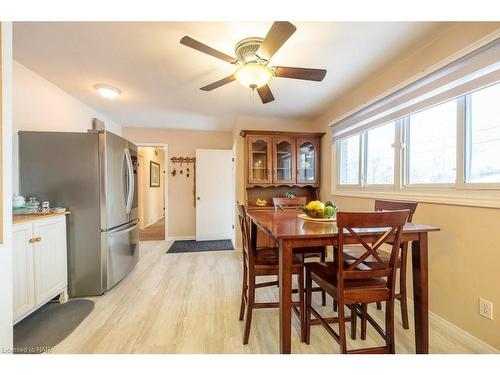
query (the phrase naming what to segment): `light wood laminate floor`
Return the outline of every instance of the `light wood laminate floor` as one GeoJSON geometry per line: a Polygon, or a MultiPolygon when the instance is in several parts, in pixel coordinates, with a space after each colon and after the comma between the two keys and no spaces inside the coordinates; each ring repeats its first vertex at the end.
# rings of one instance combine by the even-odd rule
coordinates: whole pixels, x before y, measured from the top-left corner
{"type": "MultiPolygon", "coordinates": [[[[259,309],[254,311],[249,345],[242,345],[243,322],[238,321],[241,284],[241,253],[234,251],[164,254],[170,243],[163,241],[141,242],[139,263],[130,275],[107,294],[93,298],[96,308],[68,337],[53,349],[52,353],[279,353],[278,330],[278,309],[259,309]]],[[[300,342],[298,332],[298,321],[294,315],[292,333],[292,353],[338,353],[338,345],[321,326],[312,327],[310,346],[300,342]]],[[[434,353],[470,353],[471,349],[431,324],[430,339],[430,350],[434,353]]],[[[413,329],[405,330],[400,325],[399,305],[396,305],[396,352],[401,353],[414,353],[413,329]]],[[[347,342],[353,348],[382,342],[370,326],[367,341],[357,340],[347,342]]],[[[264,288],[257,291],[257,300],[278,300],[278,288],[264,288]]],[[[371,310],[381,323],[383,317],[382,312],[371,310]]]]}

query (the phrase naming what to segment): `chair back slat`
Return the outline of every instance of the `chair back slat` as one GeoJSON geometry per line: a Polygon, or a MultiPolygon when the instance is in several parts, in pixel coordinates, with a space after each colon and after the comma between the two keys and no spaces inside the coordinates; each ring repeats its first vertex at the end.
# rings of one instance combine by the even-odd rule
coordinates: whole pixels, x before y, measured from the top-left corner
{"type": "Polygon", "coordinates": [[[301,208],[306,205],[307,199],[306,197],[297,197],[293,198],[281,197],[273,197],[273,203],[275,211],[279,209],[296,209],[301,208]]]}
{"type": "Polygon", "coordinates": [[[237,204],[238,216],[242,238],[242,244],[243,250],[245,254],[248,254],[249,244],[249,234],[250,236],[248,222],[246,212],[246,210],[244,206],[240,204],[237,204]]]}
{"type": "Polygon", "coordinates": [[[418,204],[417,202],[407,201],[385,200],[375,200],[375,206],[374,204],[375,211],[384,211],[405,210],[409,210],[408,221],[410,223],[412,222],[414,213],[415,213],[418,204]]]}
{"type": "Polygon", "coordinates": [[[399,210],[397,211],[355,212],[339,212],[337,215],[338,239],[337,264],[342,265],[338,267],[338,281],[339,285],[343,285],[344,280],[362,279],[386,277],[388,286],[393,290],[396,268],[396,263],[401,242],[401,235],[402,229],[408,218],[409,210],[399,210]],[[356,257],[357,258],[344,261],[344,244],[348,235],[349,237],[349,246],[353,242],[360,244],[365,251],[356,257]],[[383,261],[377,253],[377,249],[384,244],[391,245],[391,255],[389,263],[383,261]],[[362,235],[367,233],[371,233],[369,242],[365,241],[362,235]],[[363,261],[371,255],[375,260],[368,264],[363,261]],[[376,239],[373,242],[373,231],[381,233],[376,235],[376,239]]]}
{"type": "MultiPolygon", "coordinates": [[[[252,241],[252,231],[251,233],[252,228],[250,218],[248,217],[246,208],[242,205],[237,203],[238,216],[239,220],[242,237],[243,256],[247,258],[250,264],[253,264],[255,257],[255,247],[252,241]]],[[[256,236],[256,232],[254,235],[256,236]]]]}

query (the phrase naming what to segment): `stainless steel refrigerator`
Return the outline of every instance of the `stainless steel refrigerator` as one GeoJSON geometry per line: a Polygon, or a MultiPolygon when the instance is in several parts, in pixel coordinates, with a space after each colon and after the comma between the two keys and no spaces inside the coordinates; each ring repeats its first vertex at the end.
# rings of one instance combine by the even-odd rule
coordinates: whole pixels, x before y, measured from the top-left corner
{"type": "Polygon", "coordinates": [[[133,268],[138,260],[137,162],[137,147],[132,143],[110,132],[92,130],[87,133],[53,132],[19,132],[20,193],[26,197],[34,196],[42,200],[49,200],[52,206],[66,207],[72,212],[68,217],[68,289],[71,297],[99,295],[110,289],[126,276],[133,268]]]}

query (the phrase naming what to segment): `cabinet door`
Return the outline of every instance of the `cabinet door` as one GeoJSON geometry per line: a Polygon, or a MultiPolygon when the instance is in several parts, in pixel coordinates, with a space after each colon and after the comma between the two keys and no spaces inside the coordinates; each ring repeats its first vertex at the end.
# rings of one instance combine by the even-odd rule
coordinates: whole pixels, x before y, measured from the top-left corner
{"type": "Polygon", "coordinates": [[[272,144],[271,141],[271,137],[261,136],[247,136],[248,140],[248,184],[272,184],[271,173],[272,164],[271,155],[272,144]]]}
{"type": "Polygon", "coordinates": [[[297,184],[309,184],[314,185],[318,184],[319,150],[319,140],[312,138],[297,138],[297,184]]]}
{"type": "Polygon", "coordinates": [[[13,257],[12,261],[13,265],[13,320],[15,321],[20,317],[29,311],[35,306],[34,289],[33,260],[33,244],[29,242],[33,238],[32,223],[17,224],[13,226],[13,235],[12,239],[13,257]]]}
{"type": "Polygon", "coordinates": [[[274,168],[273,179],[273,183],[278,184],[292,184],[296,182],[296,178],[295,173],[296,169],[295,142],[294,138],[288,137],[275,137],[273,140],[273,164],[274,168]]]}
{"type": "Polygon", "coordinates": [[[67,284],[67,264],[66,227],[66,220],[64,216],[37,221],[33,225],[34,231],[34,235],[37,240],[34,244],[35,295],[35,300],[36,304],[41,303],[52,297],[62,290],[67,284]]]}

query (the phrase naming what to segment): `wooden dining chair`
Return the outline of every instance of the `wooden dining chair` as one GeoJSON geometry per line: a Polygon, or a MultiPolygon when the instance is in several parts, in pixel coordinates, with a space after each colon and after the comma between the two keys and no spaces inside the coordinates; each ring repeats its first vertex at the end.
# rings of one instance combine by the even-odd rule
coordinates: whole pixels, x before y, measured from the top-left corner
{"type": "Polygon", "coordinates": [[[284,197],[274,197],[272,198],[273,202],[273,206],[275,211],[289,209],[298,209],[302,210],[302,208],[306,205],[307,201],[307,197],[303,196],[301,197],[296,197],[292,198],[284,197]]]}
{"type": "MultiPolygon", "coordinates": [[[[394,297],[400,301],[400,305],[402,321],[402,325],[405,329],[409,329],[409,325],[407,301],[407,268],[408,246],[408,242],[406,241],[401,243],[401,250],[397,257],[396,266],[399,270],[399,291],[394,297]]],[[[379,200],[375,200],[375,211],[409,210],[408,222],[412,222],[418,203],[409,201],[379,200]]],[[[357,246],[346,246],[344,258],[347,259],[358,258],[363,251],[363,247],[357,246]]],[[[376,252],[383,261],[389,262],[390,258],[390,254],[385,251],[376,252]]],[[[364,260],[364,263],[369,263],[376,262],[376,259],[372,256],[370,256],[364,260]]],[[[366,321],[361,324],[362,330],[362,338],[366,338],[366,334],[363,330],[366,326],[366,321]]],[[[377,309],[381,310],[381,303],[377,302],[377,309]]],[[[334,301],[334,310],[336,310],[336,304],[334,301]]],[[[368,306],[364,306],[365,311],[368,306]]]]}
{"type": "MultiPolygon", "coordinates": [[[[256,248],[256,239],[257,233],[246,213],[246,208],[238,203],[237,207],[242,237],[243,253],[243,277],[241,301],[239,320],[244,320],[246,305],[246,316],[243,340],[243,344],[248,344],[252,317],[252,311],[256,308],[279,308],[279,302],[255,302],[255,292],[257,288],[275,286],[279,285],[277,281],[272,281],[257,283],[255,279],[259,276],[279,276],[279,253],[277,247],[271,248],[256,248]]],[[[299,313],[301,342],[305,340],[304,301],[304,275],[303,260],[301,254],[294,254],[292,260],[292,274],[297,275],[298,283],[298,301],[292,303],[293,309],[299,313]]]]}
{"type": "Polygon", "coordinates": [[[311,314],[317,319],[314,323],[319,322],[339,344],[341,353],[363,354],[368,353],[372,354],[395,353],[394,338],[394,304],[395,296],[396,264],[400,248],[402,229],[408,217],[409,210],[400,211],[366,212],[337,212],[338,239],[333,262],[306,263],[306,310],[305,314],[306,336],[306,343],[310,344],[311,314]],[[386,301],[385,322],[385,331],[372,319],[368,320],[385,341],[385,346],[348,350],[346,339],[346,321],[351,321],[351,337],[356,328],[356,317],[362,313],[360,305],[380,301],[386,301]],[[312,299],[311,286],[313,281],[326,291],[338,304],[338,317],[332,318],[323,318],[312,305],[312,299]],[[357,259],[344,259],[344,245],[347,239],[363,246],[364,252],[357,259]],[[392,247],[389,264],[378,257],[377,250],[384,244],[388,244],[392,247]],[[376,261],[368,266],[364,261],[369,256],[373,256],[376,261]],[[329,324],[334,322],[339,324],[338,334],[329,324]],[[345,306],[350,310],[350,317],[345,318],[345,306]],[[380,233],[367,236],[366,231],[377,231],[380,233]]]}
{"type": "MultiPolygon", "coordinates": [[[[273,197],[273,205],[275,211],[284,210],[282,211],[291,210],[296,210],[302,212],[303,207],[306,205],[307,199],[306,197],[296,197],[292,198],[282,197],[273,197]]],[[[309,247],[296,249],[293,251],[302,255],[304,259],[309,258],[319,258],[320,261],[326,261],[326,246],[320,246],[318,247],[309,247]]],[[[325,291],[319,290],[322,294],[322,302],[323,306],[326,305],[326,296],[325,291]]],[[[318,291],[318,288],[313,288],[313,291],[318,291]]]]}

